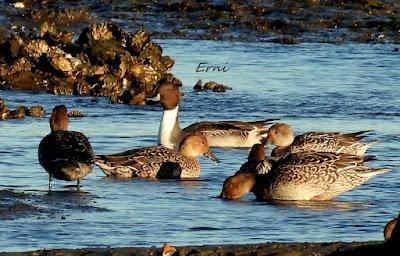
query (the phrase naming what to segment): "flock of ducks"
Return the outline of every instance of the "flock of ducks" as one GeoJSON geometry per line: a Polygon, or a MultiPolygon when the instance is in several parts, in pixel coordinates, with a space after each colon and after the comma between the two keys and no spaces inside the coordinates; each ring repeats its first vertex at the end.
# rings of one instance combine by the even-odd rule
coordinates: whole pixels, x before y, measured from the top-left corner
{"type": "Polygon", "coordinates": [[[238,147],[251,148],[248,159],[235,174],[225,180],[220,197],[224,199],[237,199],[249,192],[253,192],[259,200],[329,200],[342,193],[360,185],[374,176],[390,170],[386,168],[373,168],[363,164],[369,160],[373,161],[374,157],[364,155],[368,148],[378,141],[374,140],[367,143],[359,142],[366,136],[368,131],[350,133],[328,132],[311,132],[296,136],[289,125],[281,123],[273,123],[274,119],[270,119],[252,122],[232,121],[208,122],[199,122],[182,129],[179,124],[178,111],[182,94],[177,86],[167,82],[160,87],[158,98],[163,108],[163,113],[159,130],[159,145],[129,150],[124,152],[107,155],[95,155],[88,140],[82,133],[68,130],[68,118],[66,106],[61,105],[55,107],[50,118],[51,133],[43,138],[39,146],[39,162],[49,175],[49,190],[52,178],[69,181],[76,181],[79,189],[80,180],[90,173],[96,164],[108,176],[119,178],[129,178],[134,177],[147,178],[194,179],[200,177],[200,167],[197,157],[203,155],[217,161],[216,157],[210,152],[210,147],[238,147]],[[270,158],[265,157],[265,147],[268,143],[275,145],[270,158]]]}

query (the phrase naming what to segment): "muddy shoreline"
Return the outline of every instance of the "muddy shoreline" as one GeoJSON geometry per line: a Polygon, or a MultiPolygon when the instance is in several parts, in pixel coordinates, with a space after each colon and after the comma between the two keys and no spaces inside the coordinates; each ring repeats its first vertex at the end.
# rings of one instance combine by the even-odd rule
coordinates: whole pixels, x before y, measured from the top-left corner
{"type": "MultiPolygon", "coordinates": [[[[268,243],[240,245],[220,245],[190,246],[176,247],[176,252],[172,254],[176,256],[191,255],[205,256],[206,255],[263,255],[278,256],[325,255],[335,256],[356,255],[396,255],[396,250],[398,247],[394,244],[376,241],[370,241],[366,242],[338,242],[316,243],[268,243]]],[[[162,249],[155,247],[127,247],[125,248],[98,248],[72,249],[66,249],[42,250],[23,252],[0,252],[0,256],[81,256],[85,255],[122,256],[135,255],[139,256],[143,255],[162,255],[162,249]]]]}
{"type": "Polygon", "coordinates": [[[318,0],[296,1],[292,0],[282,1],[230,1],[222,0],[206,1],[184,0],[162,1],[68,1],[50,0],[46,1],[28,0],[11,0],[0,2],[0,18],[3,22],[2,29],[7,31],[8,25],[29,27],[38,26],[45,21],[64,27],[74,28],[78,30],[90,23],[113,21],[125,29],[136,30],[144,29],[152,34],[152,38],[169,38],[221,40],[252,42],[271,42],[289,44],[308,42],[333,43],[349,43],[353,42],[370,43],[400,43],[400,2],[392,0],[367,0],[345,1],[318,0]]]}

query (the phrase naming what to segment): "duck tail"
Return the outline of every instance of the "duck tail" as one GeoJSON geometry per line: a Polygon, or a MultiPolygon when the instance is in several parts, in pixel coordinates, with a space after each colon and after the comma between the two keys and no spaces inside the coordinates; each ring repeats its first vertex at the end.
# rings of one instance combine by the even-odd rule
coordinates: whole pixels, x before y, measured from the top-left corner
{"type": "Polygon", "coordinates": [[[370,161],[377,160],[376,156],[370,155],[366,155],[368,156],[362,156],[364,162],[365,160],[365,162],[370,161]]]}
{"type": "Polygon", "coordinates": [[[361,143],[356,145],[356,147],[357,155],[364,155],[367,150],[370,146],[375,144],[379,142],[378,140],[373,140],[365,144],[363,144],[361,143]]]}
{"type": "Polygon", "coordinates": [[[105,163],[107,159],[108,158],[104,155],[95,155],[94,159],[97,164],[97,162],[104,163],[105,163]]]}
{"type": "Polygon", "coordinates": [[[353,144],[357,142],[366,137],[367,137],[366,133],[370,132],[370,130],[366,130],[364,131],[360,131],[352,133],[338,133],[336,136],[336,137],[340,142],[342,145],[346,145],[348,146],[353,144]]]}
{"type": "Polygon", "coordinates": [[[361,135],[366,136],[368,135],[364,135],[362,134],[368,133],[374,131],[372,130],[362,130],[364,131],[360,131],[352,133],[347,133],[346,135],[358,137],[361,135]]]}
{"type": "Polygon", "coordinates": [[[368,168],[366,169],[365,169],[361,172],[357,173],[361,176],[368,179],[373,177],[374,176],[388,172],[392,169],[388,168],[368,168]]]}
{"type": "Polygon", "coordinates": [[[262,120],[262,121],[264,125],[265,126],[273,124],[280,120],[279,118],[271,118],[273,119],[268,119],[262,120]]]}
{"type": "Polygon", "coordinates": [[[259,120],[251,122],[248,122],[257,127],[263,127],[274,123],[279,120],[281,119],[278,118],[274,118],[270,119],[267,119],[259,120]]]}

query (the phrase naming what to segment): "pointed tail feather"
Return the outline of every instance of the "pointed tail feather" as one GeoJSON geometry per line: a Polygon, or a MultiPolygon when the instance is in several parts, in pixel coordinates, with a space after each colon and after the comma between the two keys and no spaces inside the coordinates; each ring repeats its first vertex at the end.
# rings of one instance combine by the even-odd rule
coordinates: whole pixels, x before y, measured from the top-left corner
{"type": "Polygon", "coordinates": [[[273,118],[271,119],[258,120],[256,121],[248,122],[249,124],[259,127],[261,127],[272,124],[277,121],[281,119],[275,118],[273,118]]]}
{"type": "Polygon", "coordinates": [[[357,145],[357,155],[361,155],[365,154],[365,153],[370,146],[375,144],[378,143],[378,140],[373,140],[365,144],[361,144],[361,143],[357,145]]]}
{"type": "Polygon", "coordinates": [[[372,140],[365,144],[368,145],[370,146],[379,142],[380,141],[375,139],[373,140],[372,140]]]}
{"type": "Polygon", "coordinates": [[[368,161],[377,160],[376,156],[370,155],[366,155],[368,156],[362,156],[363,160],[363,161],[367,162],[368,161]]]}
{"type": "Polygon", "coordinates": [[[368,179],[374,176],[388,172],[392,169],[389,168],[369,168],[367,169],[363,169],[365,170],[357,174],[365,178],[369,178],[368,179]]]}
{"type": "MultiPolygon", "coordinates": [[[[363,130],[365,131],[360,131],[352,133],[347,133],[346,135],[359,137],[360,135],[374,131],[372,130],[363,130]]],[[[364,137],[367,135],[363,135],[364,137]]]]}

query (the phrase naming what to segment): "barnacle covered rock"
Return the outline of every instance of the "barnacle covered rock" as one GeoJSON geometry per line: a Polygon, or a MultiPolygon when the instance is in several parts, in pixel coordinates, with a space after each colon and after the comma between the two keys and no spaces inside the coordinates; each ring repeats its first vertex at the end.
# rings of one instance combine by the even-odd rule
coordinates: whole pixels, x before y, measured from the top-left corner
{"type": "Polygon", "coordinates": [[[116,25],[112,23],[94,24],[84,29],[76,42],[72,41],[70,32],[61,31],[55,24],[48,22],[43,22],[38,33],[32,38],[20,32],[9,37],[5,43],[0,43],[1,50],[8,53],[0,60],[0,88],[14,90],[30,90],[35,91],[42,90],[58,95],[84,95],[109,97],[112,103],[139,104],[144,104],[146,97],[152,96],[165,79],[180,81],[169,72],[174,64],[174,60],[168,56],[163,56],[161,47],[157,44],[151,42],[149,33],[142,31],[132,34],[122,30],[116,25]],[[65,40],[61,38],[65,36],[65,40]]]}
{"type": "Polygon", "coordinates": [[[18,73],[22,71],[31,71],[32,67],[32,63],[31,62],[28,58],[24,57],[20,57],[22,58],[17,59],[11,66],[9,70],[10,74],[13,74],[18,73]]]}
{"type": "Polygon", "coordinates": [[[107,23],[102,23],[104,24],[95,24],[91,27],[90,32],[91,35],[94,40],[109,40],[113,39],[113,35],[111,26],[107,23]]]}
{"type": "Polygon", "coordinates": [[[0,99],[0,119],[5,119],[5,113],[9,112],[8,111],[8,108],[5,103],[5,102],[1,97],[0,99]]]}
{"type": "Polygon", "coordinates": [[[134,54],[140,53],[140,52],[144,46],[148,44],[150,41],[150,35],[148,32],[142,31],[138,31],[132,38],[130,44],[130,48],[134,54]]]}
{"type": "Polygon", "coordinates": [[[15,110],[11,110],[7,109],[2,111],[0,109],[0,119],[21,119],[25,118],[25,107],[23,106],[18,106],[15,110]]]}
{"type": "Polygon", "coordinates": [[[51,88],[51,92],[57,95],[73,95],[74,91],[74,80],[67,78],[52,78],[50,81],[52,89],[51,88]]]}
{"type": "Polygon", "coordinates": [[[50,48],[46,41],[43,39],[39,39],[37,40],[33,40],[29,42],[25,48],[25,51],[29,57],[33,58],[34,60],[38,60],[43,54],[47,54],[49,52],[50,48]]]}
{"type": "Polygon", "coordinates": [[[202,80],[199,79],[198,81],[193,88],[196,91],[212,90],[214,92],[226,92],[226,90],[231,90],[232,88],[228,86],[212,81],[210,81],[206,83],[203,85],[202,80]]]}
{"type": "Polygon", "coordinates": [[[71,110],[68,114],[69,117],[83,117],[84,115],[79,111],[75,109],[71,110]]]}
{"type": "Polygon", "coordinates": [[[51,66],[57,70],[64,72],[70,72],[74,70],[82,63],[79,59],[75,58],[70,54],[65,53],[64,51],[60,49],[54,48],[54,50],[51,50],[49,54],[50,62],[51,66]]]}
{"type": "Polygon", "coordinates": [[[91,95],[91,88],[89,84],[86,80],[78,79],[80,80],[76,80],[73,85],[73,91],[74,95],[82,95],[87,96],[91,95]]]}
{"type": "Polygon", "coordinates": [[[30,107],[28,108],[30,109],[26,109],[25,113],[27,116],[40,117],[45,115],[46,113],[46,109],[45,111],[44,107],[40,106],[32,106],[30,107]]]}
{"type": "Polygon", "coordinates": [[[1,83],[0,85],[0,89],[12,90],[21,91],[48,91],[49,87],[48,86],[48,82],[45,77],[41,74],[35,73],[31,71],[21,71],[17,73],[10,73],[0,78],[1,83]]]}

